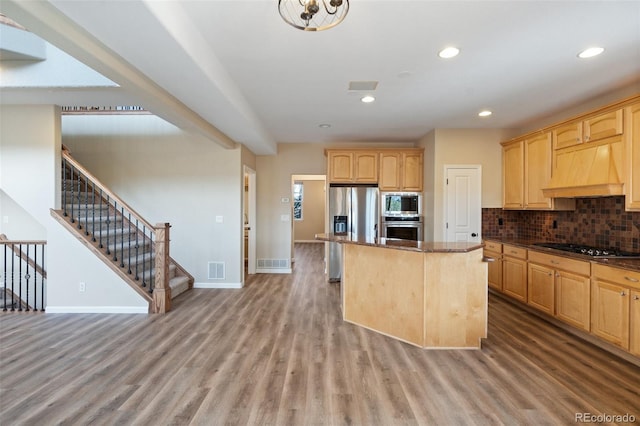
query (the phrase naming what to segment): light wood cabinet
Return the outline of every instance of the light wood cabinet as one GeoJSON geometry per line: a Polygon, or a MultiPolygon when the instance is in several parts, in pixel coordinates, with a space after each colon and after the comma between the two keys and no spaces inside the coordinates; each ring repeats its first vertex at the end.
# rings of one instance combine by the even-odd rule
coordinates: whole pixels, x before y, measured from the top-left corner
{"type": "Polygon", "coordinates": [[[503,208],[508,209],[568,210],[575,210],[575,200],[565,199],[555,199],[545,196],[543,191],[548,185],[552,176],[552,159],[553,155],[551,133],[545,132],[523,139],[503,144],[503,208]]]}
{"type": "Polygon", "coordinates": [[[592,268],[592,299],[591,312],[592,320],[591,329],[592,333],[614,344],[630,351],[638,349],[638,340],[637,320],[638,316],[636,300],[632,297],[640,291],[640,272],[631,271],[598,264],[594,264],[592,268]]]}
{"type": "Polygon", "coordinates": [[[631,353],[635,355],[640,356],[640,290],[631,290],[630,313],[630,340],[629,349],[631,353]]]}
{"type": "Polygon", "coordinates": [[[547,187],[552,173],[552,147],[551,134],[548,132],[525,140],[524,149],[525,147],[524,192],[524,206],[533,209],[551,209],[553,206],[553,200],[543,195],[542,189],[547,187]]]}
{"type": "Polygon", "coordinates": [[[524,177],[524,139],[507,144],[503,146],[503,207],[506,209],[522,209],[524,206],[524,189],[523,185],[524,177]]]}
{"type": "Polygon", "coordinates": [[[527,303],[527,250],[519,247],[503,244],[503,260],[502,291],[506,294],[522,302],[527,303]]]}
{"type": "Polygon", "coordinates": [[[595,278],[592,282],[592,333],[599,337],[625,349],[629,349],[629,292],[627,288],[610,282],[595,278]]]}
{"type": "Polygon", "coordinates": [[[625,189],[626,209],[630,211],[640,211],[640,102],[625,108],[625,128],[624,135],[626,147],[626,170],[625,189]]]}
{"type": "Polygon", "coordinates": [[[528,263],[528,286],[527,303],[532,306],[550,315],[555,315],[555,272],[552,268],[532,263],[528,263]]]}
{"type": "Polygon", "coordinates": [[[345,152],[341,151],[335,152],[327,152],[328,164],[328,174],[329,182],[352,182],[354,178],[354,152],[345,152]]]}
{"type": "Polygon", "coordinates": [[[552,131],[554,144],[554,149],[561,149],[579,144],[598,140],[612,136],[623,134],[623,110],[619,109],[613,111],[597,114],[580,121],[576,121],[558,126],[552,131]]]}
{"type": "Polygon", "coordinates": [[[590,326],[590,273],[591,267],[589,262],[557,256],[532,250],[528,250],[529,267],[528,282],[528,303],[533,306],[574,326],[588,331],[590,326]]]}
{"type": "Polygon", "coordinates": [[[378,155],[376,151],[362,151],[332,150],[327,152],[328,166],[328,178],[330,183],[378,183],[378,155]]]}
{"type": "Polygon", "coordinates": [[[591,311],[590,302],[591,298],[590,289],[590,277],[574,274],[564,271],[557,271],[555,281],[556,289],[556,317],[574,326],[587,331],[590,331],[590,317],[591,311]]]}
{"type": "Polygon", "coordinates": [[[503,278],[502,253],[502,245],[503,244],[491,241],[485,241],[485,245],[483,255],[488,258],[493,259],[493,261],[488,262],[488,286],[498,291],[502,291],[503,278]]]}
{"type": "Polygon", "coordinates": [[[423,188],[423,154],[422,150],[397,150],[399,151],[380,152],[380,166],[379,187],[381,191],[403,191],[422,192],[423,188]]]}

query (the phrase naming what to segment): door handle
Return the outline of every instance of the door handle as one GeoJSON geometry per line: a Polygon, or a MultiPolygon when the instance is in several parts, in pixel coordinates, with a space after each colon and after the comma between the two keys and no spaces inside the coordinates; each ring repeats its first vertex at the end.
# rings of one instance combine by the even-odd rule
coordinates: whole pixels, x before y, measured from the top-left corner
{"type": "Polygon", "coordinates": [[[478,234],[476,233],[471,233],[472,238],[473,237],[477,237],[478,234]]]}

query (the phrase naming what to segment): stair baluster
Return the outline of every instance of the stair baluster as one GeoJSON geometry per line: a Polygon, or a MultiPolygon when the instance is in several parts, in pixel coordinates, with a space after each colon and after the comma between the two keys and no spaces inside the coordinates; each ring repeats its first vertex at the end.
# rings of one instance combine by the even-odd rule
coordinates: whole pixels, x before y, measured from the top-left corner
{"type": "Polygon", "coordinates": [[[64,170],[62,178],[63,185],[64,215],[52,209],[52,216],[71,231],[85,228],[77,234],[89,246],[124,279],[142,295],[150,300],[150,311],[163,312],[169,308],[171,304],[161,300],[172,293],[169,280],[178,293],[192,287],[193,277],[171,259],[158,260],[159,253],[168,253],[168,241],[162,251],[158,251],[158,238],[168,234],[168,224],[153,226],[146,221],[70,156],[69,152],[65,149],[62,154],[63,158],[62,164],[64,170]],[[62,219],[68,215],[66,208],[70,202],[71,218],[62,219]],[[161,279],[162,283],[158,284],[155,279],[161,279]],[[68,227],[72,222],[74,227],[68,227]],[[155,295],[156,288],[159,293],[155,295]]]}

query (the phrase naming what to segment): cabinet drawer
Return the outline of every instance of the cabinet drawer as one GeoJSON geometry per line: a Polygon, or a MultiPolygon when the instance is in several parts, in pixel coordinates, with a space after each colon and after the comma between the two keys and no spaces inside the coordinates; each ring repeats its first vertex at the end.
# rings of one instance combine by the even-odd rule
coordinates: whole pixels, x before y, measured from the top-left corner
{"type": "Polygon", "coordinates": [[[514,257],[514,258],[523,259],[527,260],[527,249],[525,248],[518,247],[505,244],[503,246],[503,252],[505,256],[514,257]]]}
{"type": "Polygon", "coordinates": [[[528,260],[532,262],[550,267],[554,269],[558,269],[589,277],[591,270],[591,266],[589,262],[578,260],[530,250],[528,254],[528,260]]]}
{"type": "Polygon", "coordinates": [[[502,244],[497,242],[491,241],[485,241],[485,250],[493,252],[502,253],[502,244]]]}
{"type": "Polygon", "coordinates": [[[640,272],[631,271],[619,268],[612,267],[595,263],[592,263],[592,276],[596,278],[614,283],[623,286],[636,289],[640,289],[640,272]]]}

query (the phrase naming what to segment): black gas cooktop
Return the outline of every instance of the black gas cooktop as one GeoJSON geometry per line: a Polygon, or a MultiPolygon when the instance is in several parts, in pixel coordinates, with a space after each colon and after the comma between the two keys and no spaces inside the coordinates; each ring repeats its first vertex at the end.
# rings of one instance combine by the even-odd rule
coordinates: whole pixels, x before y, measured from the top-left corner
{"type": "Polygon", "coordinates": [[[613,248],[600,248],[589,246],[576,244],[562,243],[548,243],[536,243],[533,245],[548,248],[580,254],[593,257],[604,258],[610,258],[614,257],[619,258],[640,258],[640,253],[638,253],[623,251],[613,248]]]}

